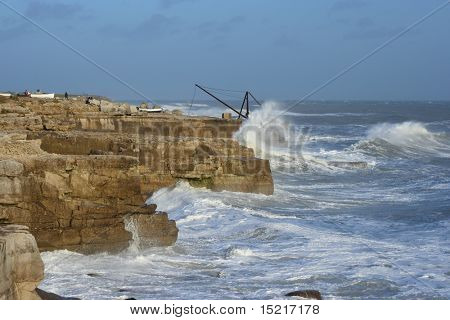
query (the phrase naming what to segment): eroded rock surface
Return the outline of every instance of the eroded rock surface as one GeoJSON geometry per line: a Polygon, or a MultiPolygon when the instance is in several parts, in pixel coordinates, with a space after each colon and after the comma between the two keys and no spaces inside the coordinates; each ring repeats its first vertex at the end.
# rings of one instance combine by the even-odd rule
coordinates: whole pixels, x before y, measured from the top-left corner
{"type": "Polygon", "coordinates": [[[163,187],[173,186],[178,180],[185,180],[194,186],[212,189],[273,194],[273,183],[268,160],[256,159],[252,150],[239,145],[231,136],[240,126],[240,121],[201,117],[188,117],[177,114],[143,114],[126,105],[114,106],[109,104],[87,105],[83,101],[69,100],[56,100],[42,101],[28,98],[0,99],[0,218],[7,218],[12,222],[28,226],[42,250],[66,249],[87,251],[114,250],[126,247],[132,239],[132,235],[125,227],[125,218],[131,217],[140,224],[138,231],[149,245],[171,245],[176,241],[178,231],[174,221],[169,220],[167,214],[156,212],[156,205],[144,206],[144,202],[151,193],[163,187]]]}
{"type": "MultiPolygon", "coordinates": [[[[38,154],[9,156],[8,160],[0,160],[0,218],[4,217],[15,223],[26,225],[36,237],[39,247],[43,250],[48,250],[64,248],[88,252],[102,250],[115,250],[127,247],[133,236],[124,228],[124,217],[128,215],[156,215],[156,206],[143,206],[144,202],[141,190],[137,159],[129,156],[73,156],[42,153],[38,154]]],[[[165,219],[159,221],[159,226],[167,224],[167,235],[155,232],[155,243],[170,245],[176,241],[177,229],[174,222],[169,221],[166,214],[165,219]],[[164,237],[164,241],[157,242],[159,237],[164,237]]],[[[15,146],[26,145],[33,141],[15,140],[15,146]]]]}
{"type": "Polygon", "coordinates": [[[54,153],[70,155],[108,155],[117,154],[130,156],[138,158],[142,192],[148,194],[164,187],[172,186],[178,180],[185,180],[195,187],[205,187],[217,191],[227,190],[232,191],[269,194],[273,194],[273,183],[269,161],[256,158],[252,149],[241,146],[238,142],[231,139],[207,138],[192,136],[149,136],[126,133],[109,133],[105,135],[100,135],[96,132],[74,132],[46,132],[32,133],[28,135],[29,139],[39,138],[42,142],[41,148],[50,153],[54,153]]]}
{"type": "Polygon", "coordinates": [[[25,226],[0,224],[0,300],[20,299],[23,300],[39,300],[40,298],[35,290],[44,277],[44,266],[35,239],[25,226]]]}

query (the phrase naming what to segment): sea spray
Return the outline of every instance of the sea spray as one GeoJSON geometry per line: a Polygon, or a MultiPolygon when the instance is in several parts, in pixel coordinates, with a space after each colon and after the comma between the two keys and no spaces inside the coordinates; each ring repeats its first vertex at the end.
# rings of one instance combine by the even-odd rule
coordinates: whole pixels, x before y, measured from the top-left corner
{"type": "Polygon", "coordinates": [[[444,157],[450,156],[450,147],[448,139],[443,138],[439,133],[430,132],[423,123],[408,121],[409,122],[397,123],[384,123],[375,125],[368,130],[367,137],[368,141],[375,141],[380,140],[388,143],[392,146],[396,147],[398,151],[406,153],[410,155],[417,154],[432,154],[444,157]]]}
{"type": "Polygon", "coordinates": [[[140,246],[140,240],[136,219],[133,218],[133,216],[129,215],[125,217],[124,218],[124,224],[125,230],[131,233],[132,237],[130,244],[128,249],[132,252],[136,252],[135,253],[139,252],[140,246]]]}
{"type": "Polygon", "coordinates": [[[271,160],[271,166],[283,171],[295,172],[299,170],[302,171],[306,169],[306,163],[302,153],[303,147],[309,136],[309,128],[301,126],[293,126],[287,119],[283,117],[283,108],[282,104],[272,101],[264,103],[261,108],[251,113],[249,119],[244,122],[239,131],[235,133],[234,138],[244,145],[254,150],[257,157],[271,160]]]}
{"type": "Polygon", "coordinates": [[[281,112],[277,111],[282,108],[279,103],[271,101],[263,103],[261,108],[254,111],[250,114],[249,119],[245,121],[238,131],[235,133],[234,138],[248,147],[253,148],[257,156],[268,159],[276,147],[285,146],[287,141],[286,139],[289,135],[287,122],[282,118],[276,116],[281,112]]]}
{"type": "Polygon", "coordinates": [[[304,148],[313,137],[310,136],[310,128],[305,126],[292,125],[288,120],[280,115],[284,115],[282,105],[276,102],[267,102],[262,105],[262,108],[253,112],[248,120],[246,120],[234,137],[241,143],[254,149],[256,156],[262,158],[271,160],[271,167],[279,171],[295,173],[309,170],[334,171],[342,169],[355,169],[354,163],[348,161],[358,161],[366,166],[367,162],[361,162],[361,159],[356,159],[346,157],[342,158],[342,154],[337,158],[325,159],[320,157],[322,154],[307,152],[304,148]],[[329,164],[329,160],[334,161],[344,161],[344,164],[337,165],[329,164]]]}
{"type": "Polygon", "coordinates": [[[369,139],[373,139],[377,138],[382,139],[392,144],[400,146],[412,146],[417,144],[436,143],[434,138],[434,134],[428,131],[426,127],[422,123],[414,122],[405,122],[396,124],[386,123],[378,124],[369,129],[367,136],[369,139]]]}
{"type": "MultiPolygon", "coordinates": [[[[43,252],[44,263],[51,265],[40,288],[63,295],[89,299],[113,299],[128,293],[136,299],[267,299],[283,299],[286,293],[296,289],[300,284],[323,291],[328,299],[450,299],[450,277],[444,267],[450,264],[449,243],[449,220],[450,168],[449,161],[432,152],[426,161],[418,161],[422,155],[399,158],[366,151],[356,146],[363,141],[376,146],[379,140],[384,151],[405,149],[383,140],[382,133],[369,136],[368,132],[379,123],[388,123],[396,127],[400,115],[420,122],[436,141],[448,146],[450,134],[450,109],[447,104],[422,107],[421,103],[379,104],[365,103],[310,103],[316,114],[326,113],[357,112],[371,111],[365,117],[345,116],[322,117],[288,116],[290,123],[299,127],[311,126],[311,135],[302,153],[307,161],[310,171],[292,174],[280,173],[272,156],[270,163],[276,184],[275,196],[222,192],[193,188],[186,182],[179,183],[175,188],[165,188],[155,192],[149,203],[157,203],[159,210],[169,212],[181,231],[176,245],[162,248],[152,247],[135,254],[129,250],[116,254],[80,255],[62,251],[43,252]],[[372,170],[360,171],[326,168],[328,161],[376,161],[372,170]],[[101,277],[91,277],[86,274],[96,272],[101,277]],[[313,164],[318,158],[324,163],[313,164]],[[405,272],[391,263],[396,262],[405,272]]],[[[306,104],[302,111],[310,110],[306,104]]]]}

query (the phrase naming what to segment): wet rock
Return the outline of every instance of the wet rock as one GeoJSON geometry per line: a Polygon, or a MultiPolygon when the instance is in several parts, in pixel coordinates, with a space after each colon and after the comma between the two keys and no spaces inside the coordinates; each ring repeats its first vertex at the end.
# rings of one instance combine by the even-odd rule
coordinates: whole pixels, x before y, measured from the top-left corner
{"type": "Polygon", "coordinates": [[[79,300],[81,299],[70,297],[65,297],[49,292],[43,290],[38,288],[36,288],[36,292],[42,301],[43,300],[79,300]]]}
{"type": "Polygon", "coordinates": [[[101,277],[101,274],[95,273],[87,273],[86,275],[90,277],[101,277]]]}
{"type": "Polygon", "coordinates": [[[297,291],[294,291],[287,294],[285,295],[288,297],[295,297],[300,299],[313,300],[322,300],[322,297],[320,292],[316,290],[301,290],[297,291]]]}
{"type": "Polygon", "coordinates": [[[167,213],[161,212],[157,212],[154,214],[133,214],[126,218],[126,228],[132,235],[134,244],[140,249],[153,246],[168,246],[172,245],[176,242],[178,235],[178,229],[176,226],[175,221],[168,219],[167,213]]]}
{"type": "Polygon", "coordinates": [[[338,168],[347,169],[364,169],[368,168],[368,164],[367,162],[359,161],[350,162],[342,161],[331,161],[327,163],[329,164],[327,165],[333,166],[338,168]]]}

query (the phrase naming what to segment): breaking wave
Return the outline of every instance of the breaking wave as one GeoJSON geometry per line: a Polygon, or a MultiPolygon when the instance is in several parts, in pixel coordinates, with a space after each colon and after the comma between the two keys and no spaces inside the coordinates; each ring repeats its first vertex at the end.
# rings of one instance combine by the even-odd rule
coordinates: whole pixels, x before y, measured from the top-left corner
{"type": "Polygon", "coordinates": [[[283,118],[278,116],[282,110],[281,109],[281,104],[273,101],[264,102],[261,108],[251,113],[250,118],[243,123],[239,130],[235,133],[234,138],[246,146],[253,149],[255,152],[256,156],[266,159],[270,159],[274,156],[278,156],[280,152],[285,153],[281,150],[286,147],[290,133],[288,124],[283,118]]]}
{"type": "MultiPolygon", "coordinates": [[[[46,265],[46,278],[40,288],[60,295],[89,299],[193,299],[282,299],[286,293],[306,286],[323,292],[326,298],[351,299],[448,299],[450,295],[450,273],[441,266],[450,265],[450,253],[448,249],[450,169],[450,110],[426,108],[410,117],[424,122],[398,122],[400,110],[391,115],[392,106],[364,107],[375,111],[375,115],[344,121],[340,118],[318,120],[310,132],[303,130],[308,120],[299,116],[271,121],[282,110],[280,104],[273,102],[256,109],[237,135],[242,143],[257,150],[264,149],[274,174],[275,192],[273,196],[227,192],[215,192],[202,188],[193,188],[186,182],[154,192],[148,203],[156,203],[160,211],[168,212],[180,231],[177,243],[172,247],[135,249],[134,244],[127,250],[115,255],[107,254],[84,255],[67,251],[44,252],[42,256],[46,265]],[[259,131],[268,120],[273,130],[263,135],[259,131]],[[293,168],[305,168],[306,172],[284,172],[282,166],[293,168]],[[407,269],[409,276],[397,268],[393,262],[407,269]],[[306,134],[306,138],[300,141],[293,133],[306,134]],[[430,120],[429,114],[433,112],[438,121],[430,120]],[[375,168],[369,172],[351,172],[375,168]]],[[[191,114],[223,112],[223,108],[209,108],[193,105],[191,114]]],[[[322,110],[341,112],[341,106],[325,105],[322,110]]],[[[356,105],[345,110],[359,112],[360,106],[356,105]]],[[[134,226],[127,224],[127,230],[134,232],[134,226]]],[[[402,108],[409,112],[409,104],[405,104],[402,108]]]]}
{"type": "Polygon", "coordinates": [[[306,127],[294,126],[284,118],[276,115],[281,115],[282,109],[282,104],[272,101],[263,104],[261,109],[254,111],[251,116],[241,127],[239,131],[235,134],[234,138],[244,145],[253,149],[257,157],[271,160],[271,167],[276,170],[287,171],[336,171],[360,169],[368,168],[368,163],[364,161],[361,157],[357,157],[346,150],[342,151],[328,151],[320,150],[316,152],[307,151],[304,147],[310,143],[314,143],[324,141],[341,141],[346,139],[342,137],[332,137],[310,136],[306,127]]]}
{"type": "Polygon", "coordinates": [[[448,137],[442,133],[435,133],[428,130],[425,125],[419,122],[404,122],[395,124],[387,123],[378,124],[369,129],[367,135],[367,139],[359,142],[356,147],[365,152],[380,156],[405,156],[424,155],[444,157],[450,157],[450,143],[448,137]]]}

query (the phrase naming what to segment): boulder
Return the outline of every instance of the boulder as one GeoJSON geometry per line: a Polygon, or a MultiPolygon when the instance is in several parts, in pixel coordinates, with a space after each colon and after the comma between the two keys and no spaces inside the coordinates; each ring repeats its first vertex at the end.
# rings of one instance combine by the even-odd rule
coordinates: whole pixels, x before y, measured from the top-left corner
{"type": "Polygon", "coordinates": [[[294,291],[287,294],[285,295],[288,297],[295,297],[299,299],[312,300],[322,300],[322,297],[320,292],[316,290],[301,290],[297,291],[294,291]]]}
{"type": "Polygon", "coordinates": [[[118,112],[123,113],[121,114],[131,115],[131,111],[130,106],[129,104],[120,104],[118,107],[118,112]]]}
{"type": "Polygon", "coordinates": [[[328,162],[328,165],[333,166],[338,168],[347,169],[367,169],[368,167],[368,163],[363,161],[332,161],[328,162]]]}
{"type": "Polygon", "coordinates": [[[38,288],[36,288],[36,292],[42,301],[43,300],[81,300],[77,298],[68,297],[65,297],[49,292],[43,290],[38,288]]]}
{"type": "Polygon", "coordinates": [[[130,114],[135,114],[139,112],[138,107],[134,105],[130,105],[129,108],[130,106],[130,114]]]}
{"type": "Polygon", "coordinates": [[[105,100],[101,100],[100,105],[100,111],[103,112],[108,113],[117,112],[117,106],[113,103],[105,100]]]}
{"type": "Polygon", "coordinates": [[[100,100],[94,99],[90,99],[88,100],[90,105],[99,106],[100,106],[102,101],[100,100]]]}
{"type": "Polygon", "coordinates": [[[134,244],[138,249],[154,246],[168,246],[173,244],[177,241],[178,231],[175,221],[168,219],[167,213],[161,212],[157,212],[153,214],[133,214],[126,218],[125,227],[131,233],[134,244]]]}

